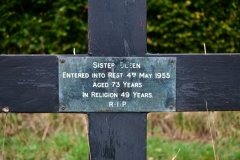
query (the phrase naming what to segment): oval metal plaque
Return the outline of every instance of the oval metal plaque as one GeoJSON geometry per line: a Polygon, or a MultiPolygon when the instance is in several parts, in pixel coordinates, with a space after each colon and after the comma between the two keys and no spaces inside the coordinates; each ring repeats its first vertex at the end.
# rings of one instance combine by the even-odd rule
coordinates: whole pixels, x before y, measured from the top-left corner
{"type": "Polygon", "coordinates": [[[59,56],[59,92],[60,112],[143,112],[166,111],[175,111],[176,97],[176,57],[118,57],[79,57],[59,56]]]}

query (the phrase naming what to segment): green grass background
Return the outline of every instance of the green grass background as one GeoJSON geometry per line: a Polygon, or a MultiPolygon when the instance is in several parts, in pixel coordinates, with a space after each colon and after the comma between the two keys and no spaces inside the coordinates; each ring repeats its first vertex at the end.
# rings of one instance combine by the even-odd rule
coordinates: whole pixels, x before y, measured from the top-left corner
{"type": "MultiPolygon", "coordinates": [[[[14,114],[1,114],[1,134],[0,138],[1,150],[1,158],[5,160],[88,160],[89,154],[89,147],[87,135],[87,119],[86,115],[80,114],[14,114]],[[4,142],[4,150],[2,145],[4,142]]],[[[148,115],[147,144],[147,160],[170,160],[178,153],[176,160],[214,160],[214,154],[211,139],[211,135],[209,131],[207,112],[196,112],[192,113],[186,112],[184,113],[152,113],[148,115]]],[[[240,160],[240,112],[215,112],[210,114],[212,119],[214,118],[215,125],[217,136],[216,138],[218,154],[221,160],[240,160]]]]}

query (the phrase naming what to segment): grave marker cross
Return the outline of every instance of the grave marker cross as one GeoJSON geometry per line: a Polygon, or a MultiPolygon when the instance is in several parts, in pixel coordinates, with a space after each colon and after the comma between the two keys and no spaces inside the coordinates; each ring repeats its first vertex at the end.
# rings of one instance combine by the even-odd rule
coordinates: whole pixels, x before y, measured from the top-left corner
{"type": "Polygon", "coordinates": [[[89,32],[89,54],[72,56],[49,56],[45,55],[23,56],[12,56],[6,55],[0,56],[0,107],[2,112],[7,111],[17,113],[47,113],[70,112],[83,112],[89,114],[89,136],[91,155],[91,160],[134,160],[146,160],[146,120],[147,112],[154,111],[206,111],[205,101],[208,101],[208,110],[217,111],[240,110],[240,54],[210,54],[206,55],[174,54],[146,54],[146,0],[88,0],[89,12],[88,16],[89,32]],[[98,76],[110,76],[110,78],[92,78],[92,73],[103,74],[98,76]],[[133,91],[141,93],[148,91],[141,98],[137,98],[137,93],[133,94],[133,91]],[[117,102],[112,96],[116,93],[119,97],[123,92],[125,97],[117,98],[117,102]],[[146,73],[149,80],[139,78],[140,74],[146,73]],[[157,81],[158,73],[161,73],[161,78],[157,81]],[[123,73],[118,75],[107,75],[115,73],[123,73]],[[126,77],[129,72],[132,78],[126,77]],[[115,83],[111,88],[107,85],[115,83]],[[109,96],[106,98],[98,98],[101,96],[109,96]],[[114,101],[109,104],[109,99],[114,101]],[[92,87],[96,83],[97,87],[92,87]],[[135,82],[133,85],[129,82],[135,82]],[[125,65],[121,65],[124,61],[125,65]],[[106,101],[108,105],[104,105],[106,101]]]}

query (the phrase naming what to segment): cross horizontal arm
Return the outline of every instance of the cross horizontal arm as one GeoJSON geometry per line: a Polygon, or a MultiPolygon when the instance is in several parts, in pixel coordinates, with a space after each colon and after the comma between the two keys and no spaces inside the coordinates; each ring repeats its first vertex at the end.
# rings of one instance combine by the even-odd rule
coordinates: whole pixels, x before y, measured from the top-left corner
{"type": "Polygon", "coordinates": [[[31,113],[44,112],[58,112],[59,108],[58,91],[58,60],[57,56],[0,56],[0,105],[2,109],[6,108],[9,109],[9,112],[27,112],[31,113]]]}
{"type": "MultiPolygon", "coordinates": [[[[221,111],[240,110],[240,54],[209,54],[205,55],[177,54],[148,54],[147,57],[176,57],[176,111],[206,111],[206,102],[207,102],[209,110],[221,111]]],[[[39,56],[0,56],[0,107],[2,112],[7,111],[11,112],[46,113],[50,113],[65,112],[59,102],[59,66],[60,60],[59,56],[39,56]]],[[[87,55],[79,55],[78,57],[83,57],[87,55]]],[[[81,110],[77,112],[87,112],[81,110]]],[[[65,56],[66,58],[73,56],[65,56]]]]}
{"type": "Polygon", "coordinates": [[[176,110],[180,112],[183,111],[206,111],[206,101],[208,110],[217,111],[235,111],[240,110],[240,54],[179,54],[164,54],[166,55],[158,54],[150,54],[147,56],[159,56],[164,57],[173,56],[177,58],[176,89],[177,95],[176,106],[176,110]]]}

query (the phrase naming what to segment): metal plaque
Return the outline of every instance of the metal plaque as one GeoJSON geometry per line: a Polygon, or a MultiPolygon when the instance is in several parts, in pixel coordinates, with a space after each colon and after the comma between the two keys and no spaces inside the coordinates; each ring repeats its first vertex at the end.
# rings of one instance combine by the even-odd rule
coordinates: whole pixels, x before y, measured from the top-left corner
{"type": "Polygon", "coordinates": [[[59,56],[59,92],[60,112],[143,112],[166,111],[175,111],[176,97],[176,57],[121,57],[79,57],[59,56]]]}

